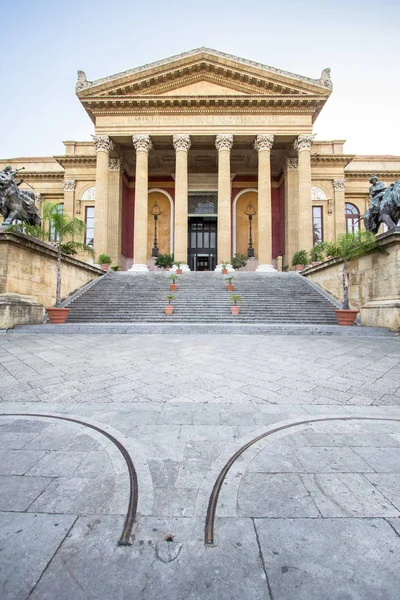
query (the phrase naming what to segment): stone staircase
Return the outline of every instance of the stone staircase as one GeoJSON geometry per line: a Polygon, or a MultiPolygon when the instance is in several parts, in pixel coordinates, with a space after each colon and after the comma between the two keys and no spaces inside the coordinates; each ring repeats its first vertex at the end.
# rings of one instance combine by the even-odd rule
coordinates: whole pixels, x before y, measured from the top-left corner
{"type": "Polygon", "coordinates": [[[163,308],[167,303],[166,296],[170,294],[168,277],[171,273],[157,272],[142,274],[110,272],[67,304],[71,310],[66,323],[232,323],[255,324],[317,324],[332,325],[337,323],[334,311],[335,306],[328,300],[303,277],[296,273],[283,273],[261,274],[245,272],[234,273],[235,294],[242,296],[241,310],[238,316],[231,316],[229,299],[232,294],[226,291],[224,276],[211,272],[185,273],[179,277],[177,290],[173,302],[175,309],[173,316],[165,316],[163,308]]]}

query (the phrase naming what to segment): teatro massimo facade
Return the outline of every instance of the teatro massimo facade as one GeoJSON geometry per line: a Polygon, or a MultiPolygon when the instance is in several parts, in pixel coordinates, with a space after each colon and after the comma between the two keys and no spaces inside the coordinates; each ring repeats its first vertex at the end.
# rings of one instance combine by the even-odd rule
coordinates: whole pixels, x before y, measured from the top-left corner
{"type": "Polygon", "coordinates": [[[100,253],[110,254],[114,265],[135,271],[145,271],[153,266],[155,253],[171,253],[191,270],[212,270],[238,252],[253,255],[251,266],[261,271],[275,268],[277,255],[283,255],[285,265],[290,265],[293,254],[300,249],[310,250],[317,240],[333,240],[338,234],[360,228],[358,220],[368,207],[369,177],[374,173],[387,184],[400,178],[400,156],[358,156],[346,154],[343,140],[315,141],[313,131],[315,121],[333,91],[328,68],[315,80],[206,48],[198,49],[94,81],[88,81],[84,72],[78,71],[77,96],[93,122],[95,134],[91,142],[66,141],[64,156],[3,159],[0,166],[25,167],[21,189],[28,184],[34,187],[40,205],[47,201],[63,203],[65,212],[86,221],[86,241],[94,244],[96,259],[100,253]]]}

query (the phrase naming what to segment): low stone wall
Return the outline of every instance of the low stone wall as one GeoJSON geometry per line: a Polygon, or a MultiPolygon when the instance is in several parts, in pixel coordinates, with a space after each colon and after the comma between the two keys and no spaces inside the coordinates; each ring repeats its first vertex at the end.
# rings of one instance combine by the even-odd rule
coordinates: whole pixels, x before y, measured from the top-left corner
{"type": "MultiPolygon", "coordinates": [[[[57,252],[52,245],[19,233],[0,232],[0,296],[2,300],[0,304],[0,328],[9,327],[22,322],[38,322],[39,315],[38,304],[47,307],[55,304],[57,270],[56,266],[57,252]],[[29,314],[29,306],[36,306],[30,318],[29,314]],[[15,313],[15,319],[11,316],[15,313]]],[[[62,256],[62,283],[61,296],[64,298],[104,272],[99,269],[68,256],[62,256]]]]}
{"type": "MultiPolygon", "coordinates": [[[[351,261],[349,268],[349,300],[350,308],[359,309],[362,325],[386,327],[395,331],[400,330],[400,227],[395,230],[377,236],[380,245],[386,253],[374,251],[358,259],[351,261]]],[[[342,281],[342,260],[331,259],[317,266],[306,269],[302,274],[317,284],[339,301],[343,302],[342,281]]]]}

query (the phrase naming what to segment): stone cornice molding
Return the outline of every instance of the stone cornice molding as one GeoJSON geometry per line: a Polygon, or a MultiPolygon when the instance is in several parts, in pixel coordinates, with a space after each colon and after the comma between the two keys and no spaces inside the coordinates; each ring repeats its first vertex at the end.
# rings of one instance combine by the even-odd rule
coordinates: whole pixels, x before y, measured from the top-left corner
{"type": "Polygon", "coordinates": [[[305,151],[309,151],[311,150],[311,146],[314,140],[315,136],[315,134],[306,134],[304,135],[299,135],[297,139],[295,140],[294,145],[294,149],[298,151],[298,152],[305,151]]]}
{"type": "Polygon", "coordinates": [[[332,180],[334,190],[342,191],[345,190],[346,184],[346,179],[342,178],[337,178],[332,180]]]}
{"type": "Polygon", "coordinates": [[[369,180],[372,174],[376,175],[379,179],[385,181],[389,182],[390,181],[394,181],[400,178],[400,171],[380,171],[374,170],[358,172],[353,171],[349,171],[345,170],[346,179],[358,179],[365,180],[366,185],[370,186],[369,180]]]}
{"type": "Polygon", "coordinates": [[[142,135],[132,135],[132,141],[135,148],[136,152],[141,151],[147,152],[148,154],[152,148],[152,144],[151,140],[150,135],[146,134],[147,135],[140,134],[142,135]]]}
{"type": "Polygon", "coordinates": [[[113,143],[109,136],[105,135],[100,135],[98,136],[93,136],[93,142],[95,146],[97,152],[102,151],[109,153],[113,148],[113,143]]]}
{"type": "Polygon", "coordinates": [[[96,164],[96,155],[74,155],[70,156],[66,155],[59,156],[54,156],[55,160],[63,167],[66,166],[70,166],[84,164],[92,164],[94,167],[96,164]]]}
{"type": "Polygon", "coordinates": [[[64,191],[71,192],[72,192],[75,190],[77,182],[75,179],[70,179],[72,180],[64,180],[64,185],[63,183],[64,189],[64,191]]]}
{"type": "Polygon", "coordinates": [[[335,163],[335,167],[339,164],[344,167],[348,165],[353,159],[355,155],[346,155],[342,154],[334,155],[328,155],[330,154],[324,155],[311,153],[311,164],[326,163],[335,163]]]}
{"type": "Polygon", "coordinates": [[[231,151],[233,144],[233,134],[219,134],[217,135],[216,136],[215,143],[216,149],[217,147],[218,152],[223,151],[231,151]]]}
{"type": "Polygon", "coordinates": [[[191,146],[191,140],[189,135],[183,134],[175,134],[177,135],[173,135],[173,145],[176,152],[179,151],[184,151],[188,152],[191,146]]]}
{"type": "Polygon", "coordinates": [[[63,180],[65,176],[64,171],[36,171],[38,172],[30,171],[24,171],[23,174],[24,181],[33,179],[56,180],[63,180]]]}
{"type": "Polygon", "coordinates": [[[109,161],[109,171],[120,171],[122,165],[122,161],[121,158],[110,158],[109,161]]]}
{"type": "Polygon", "coordinates": [[[285,158],[284,167],[284,171],[295,170],[297,170],[298,166],[298,159],[296,158],[291,157],[287,157],[285,158]]]}
{"type": "Polygon", "coordinates": [[[274,135],[272,134],[258,134],[254,143],[254,147],[257,152],[266,151],[271,151],[274,141],[274,135]]]}

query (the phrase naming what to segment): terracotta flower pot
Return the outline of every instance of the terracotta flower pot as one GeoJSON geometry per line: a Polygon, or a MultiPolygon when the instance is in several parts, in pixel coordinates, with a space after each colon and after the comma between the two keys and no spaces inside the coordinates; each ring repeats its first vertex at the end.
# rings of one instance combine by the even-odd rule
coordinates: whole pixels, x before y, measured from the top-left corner
{"type": "Polygon", "coordinates": [[[178,275],[181,275],[182,273],[182,269],[180,268],[179,267],[176,271],[177,276],[178,275]]]}
{"type": "Polygon", "coordinates": [[[345,310],[341,309],[339,310],[335,310],[336,315],[338,323],[341,326],[353,326],[357,315],[359,311],[357,310],[349,309],[351,310],[345,310]]]}
{"type": "Polygon", "coordinates": [[[228,270],[226,268],[222,268],[222,271],[221,271],[223,275],[224,275],[228,274],[228,270]]]}
{"type": "Polygon", "coordinates": [[[166,315],[172,315],[174,310],[174,306],[172,305],[167,305],[164,307],[164,311],[166,315]]]}
{"type": "Polygon", "coordinates": [[[108,271],[110,266],[108,263],[103,263],[105,264],[101,264],[101,269],[105,271],[108,271]]]}
{"type": "Polygon", "coordinates": [[[303,270],[305,265],[303,264],[299,264],[295,266],[295,270],[297,271],[301,271],[303,270]]]}
{"type": "Polygon", "coordinates": [[[55,324],[59,324],[64,323],[67,318],[68,314],[70,310],[69,308],[65,308],[49,307],[50,308],[46,308],[46,310],[48,314],[50,322],[55,324]]]}
{"type": "Polygon", "coordinates": [[[234,285],[232,284],[228,284],[227,283],[226,288],[228,292],[233,292],[234,290],[234,285]]]}
{"type": "Polygon", "coordinates": [[[177,286],[177,284],[170,284],[170,291],[175,292],[176,292],[177,286]]]}
{"type": "Polygon", "coordinates": [[[230,306],[232,315],[238,315],[240,311],[240,306],[234,305],[230,306]]]}

